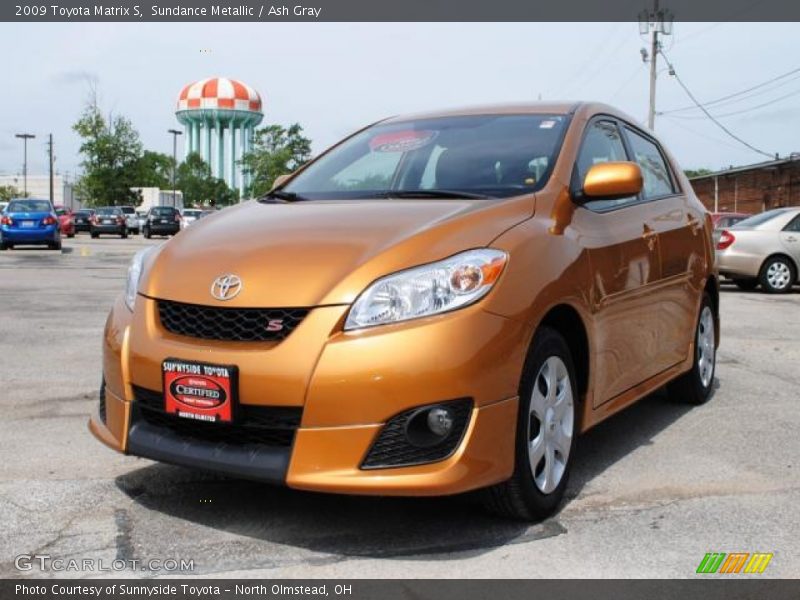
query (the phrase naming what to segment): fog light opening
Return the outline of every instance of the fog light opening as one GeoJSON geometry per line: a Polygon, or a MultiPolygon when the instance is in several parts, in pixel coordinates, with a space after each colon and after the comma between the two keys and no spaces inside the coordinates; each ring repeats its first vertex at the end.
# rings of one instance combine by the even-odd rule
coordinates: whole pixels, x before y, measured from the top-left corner
{"type": "Polygon", "coordinates": [[[434,446],[446,440],[453,430],[454,416],[452,409],[444,406],[424,407],[411,415],[406,424],[406,436],[410,444],[419,447],[429,447],[434,446]]]}

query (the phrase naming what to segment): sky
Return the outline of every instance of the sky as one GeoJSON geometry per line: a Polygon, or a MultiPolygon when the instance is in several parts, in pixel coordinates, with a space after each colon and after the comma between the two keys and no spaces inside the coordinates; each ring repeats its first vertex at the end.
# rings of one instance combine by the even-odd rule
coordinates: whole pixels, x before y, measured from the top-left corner
{"type": "MultiPolygon", "coordinates": [[[[29,174],[44,174],[47,168],[46,135],[54,134],[57,172],[74,179],[80,170],[79,138],[72,130],[94,84],[105,112],[127,116],[138,130],[145,148],[171,154],[173,141],[167,130],[177,125],[174,113],[177,95],[185,84],[213,75],[239,79],[258,89],[264,100],[265,123],[301,124],[317,153],[363,125],[390,115],[477,104],[542,100],[597,100],[614,105],[641,122],[646,120],[648,101],[648,69],[639,52],[649,41],[638,34],[638,23],[488,23],[478,24],[376,23],[366,24],[314,23],[180,24],[4,23],[0,25],[0,55],[4,56],[5,87],[0,104],[0,174],[22,173],[22,142],[13,135],[24,131],[38,136],[28,147],[29,174]]],[[[800,23],[675,23],[673,35],[664,38],[664,50],[682,81],[701,103],[739,92],[800,67],[800,23]]],[[[711,109],[732,133],[769,154],[800,152],[800,72],[711,109]]],[[[655,131],[684,167],[718,169],[767,159],[734,140],[695,109],[656,117],[655,131]]],[[[659,64],[657,111],[669,111],[693,104],[661,60],[659,64]]]]}

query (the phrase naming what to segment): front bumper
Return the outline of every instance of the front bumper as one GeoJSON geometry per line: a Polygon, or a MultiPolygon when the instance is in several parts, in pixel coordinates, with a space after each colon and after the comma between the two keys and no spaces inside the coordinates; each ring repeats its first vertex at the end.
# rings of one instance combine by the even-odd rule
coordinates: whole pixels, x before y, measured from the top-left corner
{"type": "Polygon", "coordinates": [[[339,331],[347,306],[330,306],[313,309],[301,324],[281,343],[229,343],[194,340],[161,330],[155,300],[139,297],[134,315],[118,300],[107,322],[104,341],[105,406],[90,419],[90,428],[96,437],[116,450],[157,460],[287,485],[298,489],[378,495],[446,495],[483,487],[509,478],[513,472],[518,383],[530,335],[528,326],[486,312],[475,306],[430,319],[348,333],[339,331]],[[290,445],[282,447],[244,447],[175,438],[169,431],[157,430],[139,419],[135,389],[161,390],[161,361],[168,357],[238,365],[240,405],[302,408],[302,418],[290,445]],[[443,402],[456,398],[470,398],[473,406],[465,430],[453,452],[439,461],[410,466],[362,469],[362,462],[386,423],[394,416],[414,407],[443,402]]]}
{"type": "Polygon", "coordinates": [[[55,225],[50,225],[42,228],[18,228],[7,226],[0,227],[0,239],[6,242],[16,244],[46,244],[56,242],[60,239],[59,227],[55,225]]]}

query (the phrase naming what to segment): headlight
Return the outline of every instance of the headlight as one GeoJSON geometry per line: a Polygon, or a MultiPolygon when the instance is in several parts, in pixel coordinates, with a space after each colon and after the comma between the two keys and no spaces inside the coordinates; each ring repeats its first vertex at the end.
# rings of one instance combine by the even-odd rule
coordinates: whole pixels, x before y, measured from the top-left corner
{"type": "Polygon", "coordinates": [[[490,291],[502,272],[507,262],[507,253],[492,249],[477,249],[464,252],[444,260],[399,272],[377,280],[360,295],[349,312],[344,328],[346,330],[399,322],[411,319],[429,316],[457,309],[476,302],[490,291]]]}
{"type": "Polygon", "coordinates": [[[128,308],[133,311],[137,293],[139,281],[141,277],[143,262],[147,255],[157,247],[155,245],[138,251],[134,256],[128,269],[125,293],[125,302],[128,308]]]}

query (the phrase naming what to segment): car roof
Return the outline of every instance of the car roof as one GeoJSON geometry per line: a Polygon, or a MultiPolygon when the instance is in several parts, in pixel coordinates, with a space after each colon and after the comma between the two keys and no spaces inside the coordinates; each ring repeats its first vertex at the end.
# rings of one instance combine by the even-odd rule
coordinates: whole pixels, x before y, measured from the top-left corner
{"type": "Polygon", "coordinates": [[[384,123],[401,122],[420,119],[428,119],[453,116],[490,115],[535,114],[569,115],[580,111],[592,114],[598,113],[609,114],[634,123],[638,121],[608,104],[596,102],[557,101],[541,101],[535,102],[479,105],[460,107],[449,109],[393,116],[380,122],[384,123]]]}

